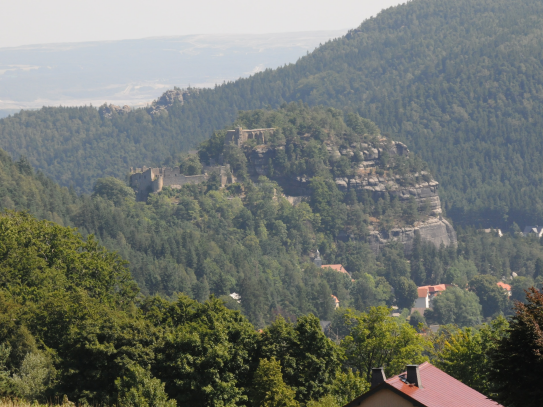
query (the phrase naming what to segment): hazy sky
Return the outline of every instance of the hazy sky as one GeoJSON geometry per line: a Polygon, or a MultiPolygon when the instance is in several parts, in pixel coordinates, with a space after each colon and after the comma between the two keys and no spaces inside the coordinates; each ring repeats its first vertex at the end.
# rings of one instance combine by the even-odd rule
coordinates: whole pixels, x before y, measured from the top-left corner
{"type": "Polygon", "coordinates": [[[113,40],[176,35],[219,33],[267,33],[340,29],[356,27],[365,19],[377,13],[382,9],[406,2],[397,0],[236,0],[3,0],[0,15],[0,47],[8,47],[44,43],[113,40]]]}

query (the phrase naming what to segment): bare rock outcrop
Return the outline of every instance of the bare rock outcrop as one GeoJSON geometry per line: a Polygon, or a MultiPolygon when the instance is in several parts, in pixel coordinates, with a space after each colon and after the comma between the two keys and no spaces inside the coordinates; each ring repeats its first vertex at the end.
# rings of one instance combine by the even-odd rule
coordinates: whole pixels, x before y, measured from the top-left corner
{"type": "Polygon", "coordinates": [[[414,227],[402,228],[394,228],[388,232],[380,231],[372,231],[368,238],[368,242],[372,250],[376,254],[391,241],[397,241],[403,244],[405,253],[408,254],[412,251],[416,232],[420,233],[421,240],[431,243],[438,248],[441,244],[448,246],[457,244],[457,236],[451,224],[440,216],[438,217],[431,217],[424,222],[418,224],[414,227]]]}
{"type": "Polygon", "coordinates": [[[192,96],[198,94],[198,89],[188,88],[190,89],[184,89],[174,88],[173,90],[169,90],[162,94],[161,97],[154,101],[151,105],[147,110],[150,115],[156,115],[169,108],[177,102],[182,104],[192,96]]]}
{"type": "Polygon", "coordinates": [[[111,118],[114,114],[123,115],[128,113],[132,111],[132,110],[128,105],[124,105],[123,107],[117,105],[109,104],[110,105],[104,104],[99,109],[99,114],[104,118],[111,118]]]}
{"type": "MultiPolygon", "coordinates": [[[[439,184],[428,172],[390,171],[386,161],[409,159],[410,153],[405,144],[383,138],[378,138],[373,141],[353,143],[348,146],[334,144],[330,139],[324,142],[329,155],[329,163],[344,157],[351,158],[357,153],[358,166],[347,178],[335,177],[334,181],[339,190],[346,192],[354,190],[359,195],[369,193],[374,201],[397,199],[404,204],[413,199],[416,203],[420,214],[419,221],[412,227],[397,227],[387,232],[378,218],[371,221],[369,226],[370,232],[367,241],[376,254],[388,243],[394,240],[401,242],[406,253],[411,253],[416,232],[420,233],[421,239],[438,247],[442,244],[446,246],[458,244],[456,234],[450,223],[442,217],[442,209],[438,192],[439,184]]],[[[255,178],[261,175],[271,176],[280,184],[284,192],[294,201],[294,196],[305,197],[311,194],[309,186],[310,177],[302,174],[278,177],[274,175],[274,169],[269,163],[273,163],[278,151],[285,148],[284,146],[272,146],[266,143],[251,147],[246,146],[245,150],[249,163],[249,170],[255,178]]],[[[344,232],[340,232],[339,239],[354,239],[344,232]]],[[[405,224],[401,220],[397,225],[405,224]]]]}

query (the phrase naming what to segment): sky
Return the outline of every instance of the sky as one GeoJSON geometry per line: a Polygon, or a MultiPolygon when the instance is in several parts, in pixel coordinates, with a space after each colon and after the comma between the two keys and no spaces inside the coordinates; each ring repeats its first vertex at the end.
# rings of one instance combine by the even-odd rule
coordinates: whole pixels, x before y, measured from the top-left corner
{"type": "Polygon", "coordinates": [[[394,0],[242,0],[36,0],[3,0],[0,15],[0,48],[34,44],[116,40],[197,34],[220,34],[271,33],[332,30],[358,27],[365,19],[377,14],[380,10],[406,2],[394,0]]]}

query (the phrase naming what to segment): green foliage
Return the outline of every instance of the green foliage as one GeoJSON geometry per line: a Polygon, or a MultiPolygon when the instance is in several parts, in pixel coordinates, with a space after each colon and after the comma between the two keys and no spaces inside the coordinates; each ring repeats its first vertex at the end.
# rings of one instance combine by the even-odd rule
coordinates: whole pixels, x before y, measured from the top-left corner
{"type": "Polygon", "coordinates": [[[515,301],[525,302],[526,298],[526,293],[529,289],[535,285],[534,281],[529,277],[525,277],[519,276],[521,277],[516,277],[512,279],[511,286],[511,293],[512,291],[511,299],[515,301]]]}
{"type": "Polygon", "coordinates": [[[152,377],[149,371],[138,365],[129,365],[126,373],[122,378],[118,378],[115,383],[118,393],[118,405],[124,407],[174,407],[178,404],[173,400],[169,400],[167,395],[164,389],[165,385],[158,379],[152,377]]]}
{"type": "Polygon", "coordinates": [[[307,315],[299,319],[295,325],[287,323],[283,318],[279,318],[267,328],[259,338],[259,358],[270,358],[274,357],[281,363],[284,381],[289,386],[296,391],[296,398],[300,403],[312,399],[317,399],[329,392],[335,377],[336,372],[340,364],[340,352],[336,345],[329,339],[323,333],[318,319],[312,315],[307,315]]]}
{"type": "Polygon", "coordinates": [[[486,318],[497,314],[506,311],[507,301],[508,300],[507,293],[502,288],[497,285],[497,280],[495,277],[487,275],[477,275],[469,283],[470,289],[474,291],[479,298],[482,308],[483,314],[486,318]]]}
{"type": "Polygon", "coordinates": [[[500,316],[489,324],[484,324],[478,328],[465,328],[454,333],[446,340],[444,348],[435,356],[433,363],[438,367],[458,380],[489,397],[495,398],[494,391],[495,387],[490,377],[490,373],[492,369],[490,356],[497,346],[497,341],[501,340],[505,335],[509,325],[506,319],[500,316]]]}
{"type": "Polygon", "coordinates": [[[395,292],[398,308],[402,309],[406,308],[410,309],[413,305],[418,296],[416,284],[408,278],[403,276],[399,278],[395,292]]]}
{"type": "Polygon", "coordinates": [[[100,178],[97,180],[93,189],[93,196],[99,196],[103,198],[111,201],[118,205],[122,204],[126,200],[135,200],[135,192],[130,188],[126,186],[124,182],[112,177],[108,177],[106,178],[100,178]]]}
{"type": "Polygon", "coordinates": [[[251,405],[255,407],[295,407],[299,404],[294,400],[295,392],[289,387],[285,385],[282,376],[280,363],[273,357],[269,360],[265,359],[260,359],[259,365],[254,376],[251,388],[251,405]]]}
{"type": "Polygon", "coordinates": [[[503,405],[515,407],[520,406],[530,407],[539,405],[543,391],[540,385],[540,373],[543,366],[541,355],[543,343],[543,335],[540,328],[543,323],[543,293],[531,287],[527,295],[526,304],[518,302],[515,305],[515,314],[511,319],[506,334],[500,338],[495,349],[491,354],[492,366],[490,377],[494,385],[493,390],[497,393],[496,400],[503,405]]]}
{"type": "Polygon", "coordinates": [[[414,311],[410,316],[409,320],[409,324],[418,331],[420,332],[427,325],[426,320],[423,315],[420,314],[419,311],[414,311]]]}
{"type": "MultiPolygon", "coordinates": [[[[89,191],[97,178],[105,176],[123,177],[128,167],[162,162],[172,152],[186,150],[236,119],[239,110],[259,109],[263,106],[279,107],[283,102],[302,101],[308,104],[332,106],[328,115],[334,119],[340,109],[347,109],[346,127],[356,133],[374,135],[378,129],[360,116],[373,120],[383,132],[397,135],[434,168],[443,187],[441,195],[448,213],[458,223],[480,222],[494,227],[505,226],[514,219],[517,223],[541,223],[541,192],[538,178],[541,173],[539,130],[542,126],[539,94],[543,81],[539,46],[542,4],[535,0],[468,0],[435,2],[423,0],[388,9],[363,23],[344,37],[330,41],[293,64],[198,92],[169,108],[167,114],[151,116],[143,109],[105,119],[94,107],[52,108],[22,112],[0,122],[1,146],[16,157],[26,155],[30,163],[65,186],[74,183],[77,191],[89,191]]],[[[219,133],[202,156],[203,163],[216,154],[224,133],[219,133]]],[[[243,122],[250,128],[262,114],[249,117],[243,122]]],[[[288,139],[289,133],[282,130],[282,136],[288,139]]]]}
{"type": "Polygon", "coordinates": [[[375,278],[365,272],[361,277],[356,280],[351,291],[352,301],[354,308],[360,311],[365,311],[374,306],[384,306],[389,302],[392,297],[392,288],[383,277],[379,277],[375,278]]]}
{"type": "Polygon", "coordinates": [[[1,343],[0,346],[0,396],[6,396],[13,392],[12,385],[12,381],[10,377],[10,373],[7,367],[7,362],[11,351],[11,347],[5,343],[1,343]]]}
{"type": "Polygon", "coordinates": [[[436,296],[432,301],[432,309],[425,312],[425,318],[429,321],[444,325],[449,324],[455,324],[459,326],[474,326],[481,323],[481,307],[478,296],[474,293],[455,287],[448,287],[445,291],[436,296]]]}
{"type": "Polygon", "coordinates": [[[250,364],[256,349],[256,333],[253,326],[237,312],[226,309],[220,300],[213,298],[203,304],[196,302],[185,296],[180,296],[176,302],[170,303],[155,297],[147,300],[143,305],[145,317],[162,326],[166,331],[161,344],[155,350],[156,364],[153,370],[154,375],[165,383],[167,392],[170,397],[176,399],[179,405],[204,406],[234,406],[247,400],[243,388],[248,384],[250,376],[250,364]]]}
{"type": "Polygon", "coordinates": [[[345,372],[339,371],[337,374],[331,389],[331,394],[336,400],[338,406],[343,406],[362,394],[369,390],[369,384],[363,376],[361,376],[358,372],[354,373],[350,368],[345,372]]]}
{"type": "Polygon", "coordinates": [[[189,176],[201,174],[203,168],[197,155],[189,154],[191,155],[184,156],[182,160],[180,165],[180,169],[181,173],[189,176]]]}
{"type": "Polygon", "coordinates": [[[376,366],[385,366],[387,377],[402,372],[406,364],[419,364],[425,360],[423,353],[428,345],[427,341],[412,327],[405,321],[397,321],[390,316],[390,309],[386,307],[372,307],[368,313],[349,313],[345,315],[346,323],[350,328],[350,332],[340,344],[345,353],[347,366],[357,372],[369,382],[371,378],[371,369],[376,366]]]}

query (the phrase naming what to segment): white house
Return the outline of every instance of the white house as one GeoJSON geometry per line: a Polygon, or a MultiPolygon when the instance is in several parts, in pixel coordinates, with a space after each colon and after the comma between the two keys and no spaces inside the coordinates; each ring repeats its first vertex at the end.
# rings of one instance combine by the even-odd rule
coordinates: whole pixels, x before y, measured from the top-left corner
{"type": "Polygon", "coordinates": [[[418,293],[418,297],[416,300],[413,308],[416,309],[421,310],[430,308],[432,299],[441,292],[446,290],[447,286],[446,284],[439,284],[441,285],[436,285],[422,286],[417,289],[418,293]]]}
{"type": "Polygon", "coordinates": [[[531,235],[535,235],[539,238],[541,238],[543,235],[543,227],[540,227],[537,225],[533,226],[526,226],[523,232],[523,235],[527,237],[527,236],[531,235]]]}

